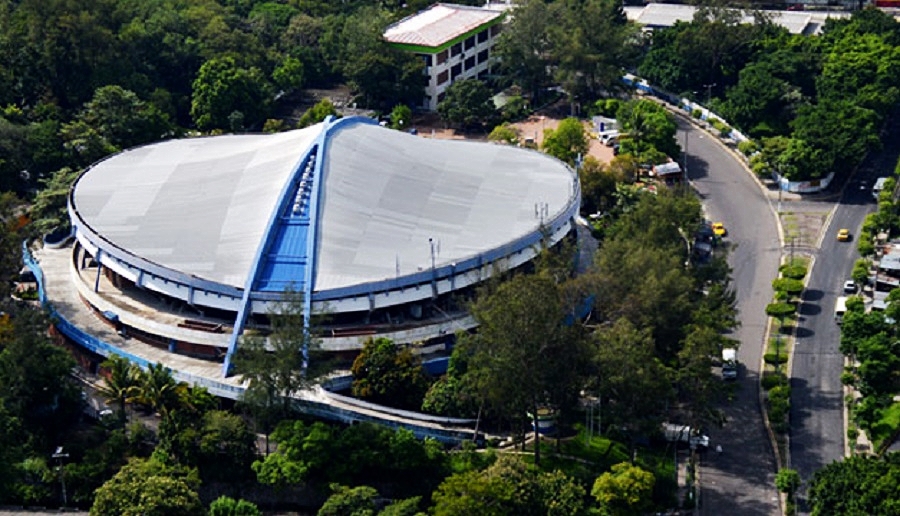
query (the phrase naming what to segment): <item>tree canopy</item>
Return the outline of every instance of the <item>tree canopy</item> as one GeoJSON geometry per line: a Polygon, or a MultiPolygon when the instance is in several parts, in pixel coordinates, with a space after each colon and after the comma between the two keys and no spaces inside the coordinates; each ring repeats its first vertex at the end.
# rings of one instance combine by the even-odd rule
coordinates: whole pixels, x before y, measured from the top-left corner
{"type": "Polygon", "coordinates": [[[205,513],[196,490],[200,486],[196,472],[166,465],[153,459],[148,460],[132,459],[110,480],[97,490],[96,497],[89,513],[93,516],[198,516],[205,513]]]}
{"type": "Polygon", "coordinates": [[[867,456],[854,456],[833,462],[816,472],[808,487],[808,499],[812,514],[816,516],[832,515],[839,516],[862,514],[885,515],[897,513],[900,509],[900,464],[898,454],[894,453],[882,458],[867,456]]]}

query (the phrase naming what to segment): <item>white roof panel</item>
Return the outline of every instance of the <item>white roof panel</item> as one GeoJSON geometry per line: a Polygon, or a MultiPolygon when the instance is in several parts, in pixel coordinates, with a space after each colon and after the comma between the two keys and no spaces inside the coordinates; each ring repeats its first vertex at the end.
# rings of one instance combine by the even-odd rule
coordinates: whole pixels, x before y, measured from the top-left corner
{"type": "Polygon", "coordinates": [[[477,7],[438,3],[427,9],[389,26],[384,33],[384,37],[388,42],[433,47],[438,47],[503,15],[502,11],[477,7]]]}
{"type": "MultiPolygon", "coordinates": [[[[692,5],[651,3],[643,7],[629,6],[624,8],[627,17],[640,24],[652,27],[670,27],[677,21],[691,22],[698,7],[692,5]]],[[[783,27],[793,34],[814,34],[819,33],[827,18],[841,18],[849,16],[851,13],[827,11],[770,11],[760,11],[771,17],[773,23],[783,27]]],[[[754,23],[754,16],[748,15],[749,11],[743,11],[741,23],[754,23]]]]}
{"type": "Polygon", "coordinates": [[[93,230],[117,247],[162,266],[200,278],[242,288],[259,243],[282,188],[302,155],[322,130],[323,124],[308,128],[271,135],[231,135],[166,141],[126,151],[98,163],[80,178],[74,192],[74,204],[82,218],[93,230]]]}
{"type": "Polygon", "coordinates": [[[423,138],[373,125],[357,124],[341,129],[330,137],[325,156],[324,210],[321,214],[315,290],[319,291],[405,276],[431,267],[431,244],[435,245],[435,264],[440,267],[496,248],[539,230],[542,216],[550,220],[568,206],[575,188],[575,176],[566,165],[541,153],[503,145],[423,138]],[[543,214],[536,207],[546,205],[543,214]]]}

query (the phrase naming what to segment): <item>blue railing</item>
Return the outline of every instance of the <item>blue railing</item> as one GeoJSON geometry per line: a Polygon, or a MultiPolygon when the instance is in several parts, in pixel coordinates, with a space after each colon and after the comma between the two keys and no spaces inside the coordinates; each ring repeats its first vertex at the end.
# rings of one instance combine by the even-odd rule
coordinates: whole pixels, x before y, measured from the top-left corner
{"type": "MultiPolygon", "coordinates": [[[[147,369],[152,362],[107,343],[87,333],[71,323],[57,311],[47,299],[42,269],[34,258],[27,246],[27,242],[23,242],[23,262],[33,273],[38,284],[38,294],[41,304],[48,312],[54,324],[59,331],[84,348],[103,356],[118,355],[137,365],[143,369],[147,369]]],[[[232,399],[237,399],[244,388],[177,371],[172,370],[172,375],[176,380],[205,387],[214,395],[232,399]]]]}
{"type": "MultiPolygon", "coordinates": [[[[413,432],[417,438],[433,438],[443,442],[456,443],[471,439],[474,432],[470,429],[455,429],[433,428],[419,424],[413,421],[382,418],[332,406],[326,403],[308,400],[296,400],[299,409],[308,414],[328,420],[348,423],[366,421],[394,428],[405,428],[413,432]]],[[[22,245],[23,262],[34,274],[38,287],[38,296],[43,307],[47,309],[56,328],[74,342],[87,349],[102,356],[118,355],[146,370],[150,366],[150,361],[96,338],[71,323],[56,311],[46,296],[43,271],[28,248],[26,241],[22,245]]],[[[203,387],[215,396],[232,399],[237,399],[244,390],[243,387],[223,383],[208,378],[170,369],[175,380],[203,387]]],[[[384,412],[387,407],[378,407],[379,412],[384,412]]],[[[409,413],[420,418],[424,415],[409,413]]],[[[434,416],[425,416],[428,420],[434,416]]]]}

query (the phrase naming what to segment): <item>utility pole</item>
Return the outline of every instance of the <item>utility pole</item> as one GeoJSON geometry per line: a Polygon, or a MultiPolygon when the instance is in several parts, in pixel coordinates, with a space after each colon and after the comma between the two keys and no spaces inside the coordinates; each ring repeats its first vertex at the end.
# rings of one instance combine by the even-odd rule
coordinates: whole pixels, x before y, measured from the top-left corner
{"type": "Polygon", "coordinates": [[[707,98],[706,107],[709,108],[709,105],[711,101],[711,89],[717,85],[716,83],[711,83],[704,86],[707,88],[707,98]]]}
{"type": "Polygon", "coordinates": [[[64,453],[62,446],[58,446],[51,458],[57,459],[58,463],[58,469],[60,478],[62,494],[63,503],[62,507],[65,508],[67,505],[67,497],[66,488],[64,480],[64,475],[63,460],[69,457],[69,453],[64,453]]]}
{"type": "Polygon", "coordinates": [[[782,210],[782,197],[783,187],[780,176],[779,175],[778,188],[778,198],[777,215],[780,217],[782,210]]]}

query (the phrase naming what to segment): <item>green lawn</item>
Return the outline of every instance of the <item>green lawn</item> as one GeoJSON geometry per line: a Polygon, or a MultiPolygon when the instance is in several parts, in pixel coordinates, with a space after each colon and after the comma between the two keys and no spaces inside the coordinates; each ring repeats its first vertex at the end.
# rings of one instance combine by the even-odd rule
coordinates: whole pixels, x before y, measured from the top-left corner
{"type": "Polygon", "coordinates": [[[900,426],[900,403],[896,402],[890,406],[881,411],[881,417],[872,427],[869,433],[869,438],[873,445],[873,450],[879,450],[888,438],[889,439],[900,426]]]}

